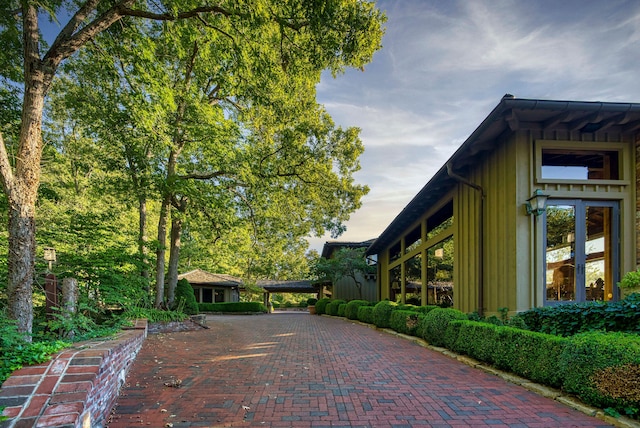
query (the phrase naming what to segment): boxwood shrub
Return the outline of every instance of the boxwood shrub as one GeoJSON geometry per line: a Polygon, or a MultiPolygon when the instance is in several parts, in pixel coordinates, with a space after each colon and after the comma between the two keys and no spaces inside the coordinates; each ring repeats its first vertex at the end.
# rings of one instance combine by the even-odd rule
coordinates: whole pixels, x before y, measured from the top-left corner
{"type": "Polygon", "coordinates": [[[200,312],[227,312],[231,313],[246,312],[267,312],[267,310],[263,303],[259,302],[226,302],[224,303],[199,303],[198,305],[200,312]]]}
{"type": "Polygon", "coordinates": [[[373,322],[377,327],[382,328],[390,328],[390,321],[391,313],[398,307],[397,303],[385,300],[379,302],[374,306],[373,317],[373,322]]]}
{"type": "Polygon", "coordinates": [[[338,310],[337,315],[341,317],[345,317],[345,313],[347,305],[347,303],[340,303],[342,304],[338,305],[338,310]]]}
{"type": "Polygon", "coordinates": [[[371,324],[375,323],[374,322],[374,315],[373,317],[374,310],[374,306],[359,306],[358,309],[358,320],[364,323],[371,324]]]}
{"type": "Polygon", "coordinates": [[[317,301],[315,305],[316,314],[319,315],[326,314],[326,307],[331,301],[331,299],[327,298],[322,298],[317,301]]]}
{"type": "Polygon", "coordinates": [[[337,316],[338,314],[339,306],[346,303],[346,301],[341,299],[334,299],[336,300],[331,300],[327,305],[325,309],[325,313],[328,315],[337,316]]]}
{"type": "Polygon", "coordinates": [[[435,308],[424,315],[424,316],[420,322],[417,332],[418,336],[424,339],[430,344],[436,346],[443,346],[446,329],[449,322],[455,320],[466,320],[467,318],[466,314],[458,310],[449,308],[435,308]]]}
{"type": "Polygon", "coordinates": [[[506,326],[499,326],[488,323],[460,320],[462,321],[452,321],[448,324],[445,336],[445,346],[457,353],[466,354],[478,360],[492,364],[501,369],[507,370],[536,382],[556,387],[561,386],[561,372],[559,364],[560,358],[568,339],[561,337],[524,330],[506,326]]]}
{"type": "Polygon", "coordinates": [[[345,310],[345,314],[346,318],[353,320],[358,320],[358,308],[362,306],[369,306],[370,302],[363,300],[353,300],[349,301],[345,310]]]}
{"type": "Polygon", "coordinates": [[[390,321],[390,327],[397,332],[409,335],[416,336],[417,328],[420,322],[421,318],[425,316],[424,314],[411,310],[395,310],[391,312],[390,321]]]}
{"type": "Polygon", "coordinates": [[[576,335],[570,338],[560,357],[560,368],[563,379],[563,389],[578,396],[586,403],[602,408],[613,408],[621,413],[636,417],[640,414],[640,389],[637,384],[640,374],[640,336],[633,334],[615,332],[611,333],[597,332],[590,332],[576,335]]]}

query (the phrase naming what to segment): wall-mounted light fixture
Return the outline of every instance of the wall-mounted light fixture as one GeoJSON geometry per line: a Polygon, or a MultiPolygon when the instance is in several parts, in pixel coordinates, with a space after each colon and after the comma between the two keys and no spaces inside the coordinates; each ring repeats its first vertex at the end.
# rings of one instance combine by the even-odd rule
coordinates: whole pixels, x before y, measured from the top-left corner
{"type": "Polygon", "coordinates": [[[536,189],[531,197],[528,199],[526,204],[527,214],[531,215],[538,216],[545,212],[545,208],[547,199],[548,199],[549,195],[543,194],[543,191],[539,189],[536,189]]]}

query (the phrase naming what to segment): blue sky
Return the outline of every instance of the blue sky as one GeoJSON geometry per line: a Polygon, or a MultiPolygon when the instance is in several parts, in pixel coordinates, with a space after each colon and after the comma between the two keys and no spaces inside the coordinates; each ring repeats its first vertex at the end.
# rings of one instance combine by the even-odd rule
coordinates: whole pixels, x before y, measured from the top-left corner
{"type": "MultiPolygon", "coordinates": [[[[363,72],[350,70],[335,79],[326,74],[318,86],[318,97],[339,126],[359,126],[365,149],[356,181],[370,187],[371,191],[363,200],[362,208],[353,214],[347,224],[347,231],[336,240],[359,241],[377,237],[490,112],[506,92],[522,98],[616,102],[640,102],[640,1],[602,0],[381,0],[376,3],[388,16],[383,46],[363,72]]],[[[330,236],[309,239],[311,248],[321,251],[323,242],[333,240],[330,236]]]]}

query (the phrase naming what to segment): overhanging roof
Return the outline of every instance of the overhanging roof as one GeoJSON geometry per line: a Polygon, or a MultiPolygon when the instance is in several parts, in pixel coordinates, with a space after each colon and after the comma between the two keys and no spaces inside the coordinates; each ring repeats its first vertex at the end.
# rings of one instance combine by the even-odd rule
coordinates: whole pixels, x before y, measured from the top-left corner
{"type": "Polygon", "coordinates": [[[493,110],[450,158],[389,225],[367,250],[366,255],[376,254],[395,242],[401,234],[457,184],[456,180],[450,177],[447,171],[448,166],[455,173],[463,173],[469,166],[477,163],[480,156],[494,149],[496,139],[505,133],[524,129],[539,130],[550,129],[574,131],[585,133],[603,132],[615,126],[620,132],[629,133],[637,132],[640,127],[640,103],[618,103],[524,99],[518,99],[510,95],[505,95],[493,110]]]}
{"type": "Polygon", "coordinates": [[[369,240],[360,242],[340,241],[328,241],[324,244],[321,256],[326,259],[330,258],[333,252],[341,248],[368,248],[376,239],[371,239],[369,240]]]}
{"type": "Polygon", "coordinates": [[[178,276],[178,280],[183,279],[187,279],[191,285],[202,285],[226,287],[243,287],[243,283],[241,279],[230,275],[210,273],[200,269],[196,269],[178,276]]]}
{"type": "Polygon", "coordinates": [[[291,280],[287,281],[285,280],[281,281],[273,280],[259,280],[256,285],[272,293],[284,292],[301,293],[314,293],[318,291],[316,287],[314,287],[311,281],[305,280],[291,280]]]}

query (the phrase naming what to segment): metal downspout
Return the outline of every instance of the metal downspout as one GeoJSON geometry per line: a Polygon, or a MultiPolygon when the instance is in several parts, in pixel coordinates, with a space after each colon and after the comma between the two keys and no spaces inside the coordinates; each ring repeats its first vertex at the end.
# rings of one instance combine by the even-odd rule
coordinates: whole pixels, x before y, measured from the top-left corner
{"type": "Polygon", "coordinates": [[[483,317],[484,309],[484,207],[485,193],[482,187],[453,172],[453,169],[451,163],[446,164],[447,173],[451,178],[480,192],[481,196],[479,203],[479,209],[478,220],[479,224],[478,241],[479,253],[478,257],[479,261],[478,276],[479,274],[478,287],[478,295],[477,310],[479,315],[483,317]]]}

